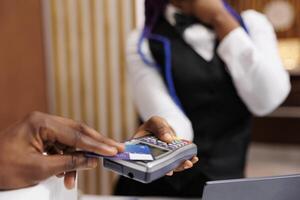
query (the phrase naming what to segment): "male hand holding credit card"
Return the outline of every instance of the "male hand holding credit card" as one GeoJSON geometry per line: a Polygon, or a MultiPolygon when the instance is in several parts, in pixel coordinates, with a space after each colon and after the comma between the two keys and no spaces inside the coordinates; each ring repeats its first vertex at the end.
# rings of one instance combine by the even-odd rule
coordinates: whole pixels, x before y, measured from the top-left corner
{"type": "Polygon", "coordinates": [[[100,158],[108,158],[118,160],[138,161],[150,161],[154,159],[151,153],[151,151],[149,147],[145,145],[142,145],[132,144],[129,142],[127,143],[125,143],[125,151],[117,154],[118,155],[112,156],[105,156],[93,153],[88,153],[85,155],[89,157],[100,158]]]}
{"type": "MultiPolygon", "coordinates": [[[[9,127],[0,131],[0,191],[10,190],[33,186],[52,176],[64,177],[64,181],[66,188],[70,189],[75,187],[76,171],[95,168],[97,165],[98,159],[86,157],[82,152],[91,152],[120,159],[148,160],[153,159],[147,146],[132,144],[123,144],[106,137],[100,133],[84,124],[69,119],[38,112],[32,112],[22,119],[9,127]]],[[[171,129],[163,119],[159,118],[152,118],[145,123],[138,131],[136,135],[137,136],[151,132],[161,139],[165,136],[168,140],[167,132],[171,129]]],[[[181,166],[191,166],[192,164],[186,163],[181,166]]]]}
{"type": "MultiPolygon", "coordinates": [[[[139,138],[152,134],[159,140],[168,143],[172,143],[177,139],[175,134],[173,130],[165,120],[159,117],[153,117],[150,119],[141,126],[139,128],[136,133],[132,139],[139,138]]],[[[112,160],[140,161],[150,161],[154,160],[153,156],[149,147],[149,146],[141,144],[131,143],[129,142],[125,143],[125,151],[117,154],[117,155],[110,157],[95,154],[91,153],[86,154],[86,156],[100,158],[98,157],[108,158],[112,160]]],[[[186,160],[182,162],[179,166],[175,167],[176,168],[165,175],[171,176],[175,172],[179,172],[191,168],[198,161],[198,157],[194,156],[190,160],[186,160]]]]}

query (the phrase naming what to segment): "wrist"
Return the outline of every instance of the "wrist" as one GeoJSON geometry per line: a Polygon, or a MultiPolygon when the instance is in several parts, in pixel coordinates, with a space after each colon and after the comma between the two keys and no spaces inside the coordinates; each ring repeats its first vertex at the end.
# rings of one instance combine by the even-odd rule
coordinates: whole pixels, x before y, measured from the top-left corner
{"type": "Polygon", "coordinates": [[[239,24],[237,20],[226,10],[222,10],[218,12],[212,17],[212,19],[211,23],[214,28],[219,28],[217,27],[223,26],[229,23],[231,24],[232,23],[239,24]]]}
{"type": "Polygon", "coordinates": [[[226,10],[219,12],[213,17],[212,21],[212,25],[217,34],[220,40],[221,39],[222,39],[228,34],[232,31],[240,26],[239,22],[226,10]]]}

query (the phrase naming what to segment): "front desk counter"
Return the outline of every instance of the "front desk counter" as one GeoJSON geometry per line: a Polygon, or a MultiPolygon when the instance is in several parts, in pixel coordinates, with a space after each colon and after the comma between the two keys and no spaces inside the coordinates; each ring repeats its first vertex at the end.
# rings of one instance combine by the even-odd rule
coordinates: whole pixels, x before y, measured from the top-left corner
{"type": "MultiPolygon", "coordinates": [[[[184,199],[172,198],[150,198],[146,197],[148,198],[134,197],[120,197],[104,196],[92,196],[86,195],[88,196],[82,196],[82,197],[78,199],[81,200],[182,200],[184,199]]],[[[193,199],[196,200],[202,200],[200,199],[193,199]]]]}

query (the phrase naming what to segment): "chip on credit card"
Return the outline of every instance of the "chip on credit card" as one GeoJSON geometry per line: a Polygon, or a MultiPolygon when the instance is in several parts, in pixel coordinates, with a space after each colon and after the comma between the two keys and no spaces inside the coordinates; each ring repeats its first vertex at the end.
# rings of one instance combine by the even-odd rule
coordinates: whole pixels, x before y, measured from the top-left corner
{"type": "Polygon", "coordinates": [[[125,145],[125,151],[121,153],[119,153],[115,156],[105,156],[93,153],[88,153],[84,154],[88,157],[99,158],[106,158],[120,160],[139,161],[150,161],[154,160],[149,147],[145,145],[135,144],[131,144],[129,143],[125,145]]]}

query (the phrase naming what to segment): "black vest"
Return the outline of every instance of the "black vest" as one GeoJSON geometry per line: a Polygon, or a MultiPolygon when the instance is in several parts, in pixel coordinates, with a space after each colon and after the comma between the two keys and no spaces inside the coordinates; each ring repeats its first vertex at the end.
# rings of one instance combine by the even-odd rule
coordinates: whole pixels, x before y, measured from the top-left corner
{"type": "MultiPolygon", "coordinates": [[[[192,123],[195,137],[194,141],[198,147],[198,154],[200,161],[194,168],[183,173],[179,173],[175,176],[167,179],[178,188],[187,184],[199,174],[203,174],[210,180],[215,180],[236,178],[240,178],[244,176],[244,172],[246,153],[250,138],[250,131],[251,115],[246,107],[238,95],[231,78],[226,69],[226,67],[215,51],[214,57],[212,61],[208,62],[196,53],[183,39],[180,33],[163,18],[158,25],[154,28],[154,34],[159,34],[169,39],[171,44],[172,59],[172,73],[176,90],[185,112],[192,123]]],[[[156,62],[162,67],[162,71],[164,71],[165,61],[164,49],[162,43],[152,40],[149,41],[151,52],[156,62]]]]}

